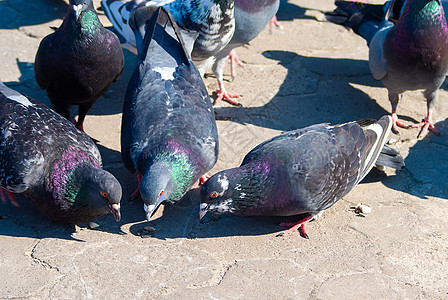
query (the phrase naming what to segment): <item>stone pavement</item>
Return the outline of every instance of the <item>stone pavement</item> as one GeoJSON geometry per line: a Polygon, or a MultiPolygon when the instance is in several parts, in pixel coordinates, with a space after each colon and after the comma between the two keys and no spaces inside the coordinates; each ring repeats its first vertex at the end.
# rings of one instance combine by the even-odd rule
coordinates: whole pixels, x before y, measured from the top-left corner
{"type": "MultiPolygon", "coordinates": [[[[71,228],[53,224],[42,216],[24,199],[19,199],[20,208],[0,202],[0,298],[41,299],[357,299],[365,298],[388,299],[418,298],[448,299],[448,94],[444,83],[435,117],[442,136],[429,135],[417,141],[418,129],[401,130],[400,135],[391,135],[391,144],[405,157],[406,169],[397,172],[387,169],[385,173],[375,170],[354,190],[325,212],[322,218],[308,225],[309,241],[297,232],[283,237],[274,236],[284,228],[278,226],[282,218],[247,218],[230,215],[207,215],[203,224],[198,221],[198,191],[191,191],[178,206],[161,207],[150,224],[156,231],[142,237],[137,234],[147,224],[141,202],[126,202],[136,186],[136,180],[122,165],[119,151],[122,102],[129,77],[135,66],[135,56],[125,50],[126,64],[123,76],[95,105],[86,119],[85,131],[98,140],[105,167],[119,179],[123,186],[122,220],[116,224],[110,214],[96,221],[101,225],[96,231],[84,227],[71,228]],[[361,202],[372,208],[372,213],[363,218],[357,216],[348,208],[361,202]]],[[[278,16],[283,28],[270,34],[268,29],[247,46],[237,50],[245,65],[239,69],[235,82],[226,82],[228,91],[242,94],[242,109],[221,103],[216,109],[220,138],[220,159],[211,173],[239,165],[245,154],[257,144],[283,131],[323,122],[337,123],[366,118],[378,118],[391,111],[386,89],[371,76],[367,62],[368,50],[364,41],[348,30],[326,22],[321,11],[333,10],[333,0],[291,0],[282,2],[278,16]]],[[[1,0],[0,5],[0,79],[13,88],[48,104],[48,99],[35,82],[33,70],[34,55],[41,39],[61,23],[67,4],[61,0],[1,0]]],[[[407,92],[399,104],[398,114],[408,124],[422,120],[427,112],[421,92],[407,92]]],[[[205,80],[210,92],[217,87],[215,79],[211,75],[205,80]]],[[[109,24],[105,16],[100,16],[104,24],[109,24]]]]}

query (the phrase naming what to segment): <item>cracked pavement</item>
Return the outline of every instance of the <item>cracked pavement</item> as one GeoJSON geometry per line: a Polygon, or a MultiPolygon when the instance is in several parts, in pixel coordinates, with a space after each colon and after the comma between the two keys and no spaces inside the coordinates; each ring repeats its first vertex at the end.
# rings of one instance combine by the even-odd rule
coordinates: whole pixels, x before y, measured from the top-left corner
{"type": "MultiPolygon", "coordinates": [[[[19,207],[0,202],[0,298],[11,299],[300,299],[420,298],[447,299],[448,295],[448,102],[447,82],[442,87],[434,119],[442,136],[429,135],[417,141],[418,129],[401,130],[400,135],[391,135],[391,144],[405,157],[406,169],[396,172],[387,168],[385,172],[374,170],[350,193],[325,212],[319,221],[308,224],[309,240],[302,238],[298,232],[282,237],[275,237],[283,228],[278,225],[283,218],[247,218],[230,215],[207,215],[203,223],[198,222],[198,190],[190,191],[179,205],[161,207],[150,224],[156,231],[142,235],[138,235],[147,224],[141,201],[131,203],[126,200],[136,187],[136,180],[122,165],[119,151],[122,104],[127,83],[135,66],[135,56],[125,50],[126,65],[122,77],[93,107],[85,121],[85,131],[98,140],[105,167],[119,179],[123,186],[122,220],[117,223],[110,214],[97,220],[100,226],[96,231],[84,226],[73,228],[52,224],[35,210],[26,199],[18,198],[19,207]],[[357,216],[348,208],[361,202],[372,208],[372,213],[363,218],[357,216]]],[[[352,32],[325,21],[322,11],[333,10],[333,0],[290,0],[282,2],[278,17],[283,28],[270,33],[267,28],[250,44],[237,50],[245,65],[237,70],[236,80],[226,83],[227,91],[242,94],[242,109],[222,103],[216,109],[220,139],[220,159],[211,174],[226,168],[238,166],[247,152],[261,142],[284,131],[324,122],[335,124],[365,118],[378,118],[391,111],[386,89],[370,75],[367,59],[369,52],[364,41],[352,32]]],[[[51,26],[59,26],[68,4],[61,0],[2,0],[0,4],[0,55],[2,63],[0,79],[13,88],[47,104],[49,100],[35,82],[33,70],[34,56],[41,39],[52,31],[51,26]]],[[[400,118],[408,124],[422,120],[427,112],[421,91],[405,93],[398,107],[400,118]]],[[[205,80],[211,94],[217,86],[214,76],[208,76],[205,80]]],[[[104,25],[111,24],[101,15],[104,25]]],[[[228,67],[224,78],[230,79],[228,67]]]]}

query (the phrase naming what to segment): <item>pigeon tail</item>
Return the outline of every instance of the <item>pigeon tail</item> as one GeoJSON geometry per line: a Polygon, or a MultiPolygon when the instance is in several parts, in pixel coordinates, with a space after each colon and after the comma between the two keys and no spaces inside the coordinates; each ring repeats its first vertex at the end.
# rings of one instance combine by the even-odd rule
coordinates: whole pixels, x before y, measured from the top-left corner
{"type": "Polygon", "coordinates": [[[399,153],[399,152],[392,148],[387,145],[384,145],[377,160],[375,164],[378,166],[382,166],[391,168],[399,170],[403,167],[405,166],[404,160],[402,156],[399,153]]]}
{"type": "Polygon", "coordinates": [[[373,145],[370,150],[365,161],[363,170],[360,175],[359,182],[368,174],[375,164],[384,146],[387,141],[392,125],[392,118],[389,116],[383,116],[379,121],[364,128],[365,133],[367,138],[370,136],[374,136],[375,138],[373,145]]]}
{"type": "Polygon", "coordinates": [[[394,0],[386,2],[385,4],[373,4],[350,1],[337,0],[334,4],[338,7],[333,11],[325,13],[325,16],[328,21],[352,29],[357,34],[364,38],[367,42],[368,45],[375,34],[386,25],[389,26],[389,17],[398,18],[398,17],[403,6],[394,5],[394,0]],[[397,12],[397,8],[401,10],[397,12]]]}

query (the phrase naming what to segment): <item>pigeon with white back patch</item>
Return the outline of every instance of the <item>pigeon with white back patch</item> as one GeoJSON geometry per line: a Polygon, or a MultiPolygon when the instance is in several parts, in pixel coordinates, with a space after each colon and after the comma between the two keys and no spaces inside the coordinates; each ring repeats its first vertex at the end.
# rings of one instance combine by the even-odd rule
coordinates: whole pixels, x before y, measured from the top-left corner
{"type": "Polygon", "coordinates": [[[129,171],[138,175],[139,187],[132,197],[142,196],[148,221],[161,202],[175,203],[208,171],[215,165],[218,155],[218,134],[212,104],[200,74],[191,60],[182,39],[188,38],[187,45],[196,39],[196,34],[179,29],[170,13],[163,8],[159,8],[152,14],[151,19],[147,20],[147,14],[133,14],[130,20],[130,24],[135,33],[137,44],[139,62],[129,82],[124,102],[121,139],[122,159],[129,171]]]}

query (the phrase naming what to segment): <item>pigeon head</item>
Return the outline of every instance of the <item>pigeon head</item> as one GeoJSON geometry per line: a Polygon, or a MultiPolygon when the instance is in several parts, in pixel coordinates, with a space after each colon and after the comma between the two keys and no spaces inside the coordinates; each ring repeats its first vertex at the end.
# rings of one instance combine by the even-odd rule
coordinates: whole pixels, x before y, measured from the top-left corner
{"type": "Polygon", "coordinates": [[[93,1],[91,0],[71,0],[69,1],[71,9],[74,11],[76,19],[79,19],[80,17],[82,12],[93,9],[93,1]]]}
{"type": "Polygon", "coordinates": [[[229,170],[223,171],[216,174],[206,181],[202,187],[200,192],[201,196],[200,213],[199,219],[202,219],[208,211],[219,213],[229,212],[233,211],[232,205],[233,203],[233,196],[235,191],[241,191],[241,184],[234,184],[235,180],[236,170],[238,169],[231,169],[229,170]]]}
{"type": "Polygon", "coordinates": [[[149,221],[152,215],[160,205],[162,202],[171,200],[173,192],[173,184],[171,170],[172,169],[170,165],[164,162],[157,162],[149,167],[142,179],[140,183],[140,194],[144,202],[144,209],[146,213],[147,219],[149,221]]]}
{"type": "Polygon", "coordinates": [[[121,220],[120,207],[120,202],[122,195],[122,189],[120,184],[116,178],[112,174],[105,170],[91,167],[83,170],[85,178],[82,184],[80,192],[74,202],[80,201],[85,203],[93,211],[95,211],[102,215],[109,213],[112,213],[116,221],[121,220]]]}

